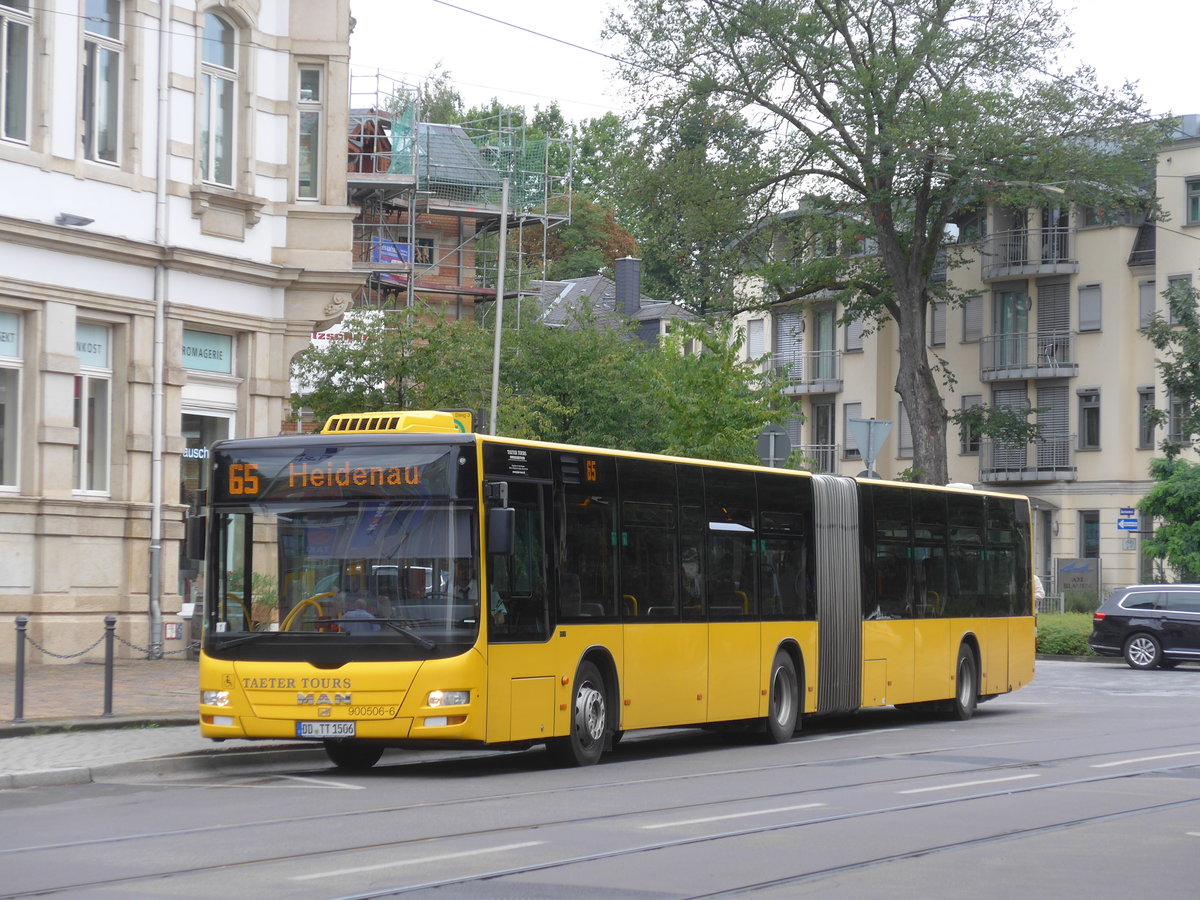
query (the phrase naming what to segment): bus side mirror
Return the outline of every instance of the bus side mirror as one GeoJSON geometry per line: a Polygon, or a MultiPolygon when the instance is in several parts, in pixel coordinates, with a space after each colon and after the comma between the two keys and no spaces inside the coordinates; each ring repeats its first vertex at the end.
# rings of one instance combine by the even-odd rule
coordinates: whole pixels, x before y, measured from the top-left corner
{"type": "Polygon", "coordinates": [[[487,553],[492,554],[501,554],[510,555],[515,552],[515,508],[509,507],[493,507],[488,510],[487,525],[487,553]]]}
{"type": "Polygon", "coordinates": [[[185,522],[185,531],[184,554],[187,559],[200,560],[205,559],[206,540],[205,542],[207,517],[203,515],[187,515],[185,522]]]}

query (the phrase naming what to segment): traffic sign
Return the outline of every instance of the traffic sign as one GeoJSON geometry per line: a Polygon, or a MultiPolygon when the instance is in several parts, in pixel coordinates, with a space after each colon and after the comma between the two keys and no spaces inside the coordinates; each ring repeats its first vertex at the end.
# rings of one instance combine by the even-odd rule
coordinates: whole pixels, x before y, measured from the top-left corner
{"type": "Polygon", "coordinates": [[[766,425],[758,436],[757,441],[757,454],[764,465],[773,467],[779,464],[785,463],[791,452],[791,443],[789,435],[784,427],[777,425],[766,425]]]}
{"type": "Polygon", "coordinates": [[[1118,518],[1117,523],[1118,530],[1129,531],[1138,531],[1138,520],[1135,518],[1118,518]]]}

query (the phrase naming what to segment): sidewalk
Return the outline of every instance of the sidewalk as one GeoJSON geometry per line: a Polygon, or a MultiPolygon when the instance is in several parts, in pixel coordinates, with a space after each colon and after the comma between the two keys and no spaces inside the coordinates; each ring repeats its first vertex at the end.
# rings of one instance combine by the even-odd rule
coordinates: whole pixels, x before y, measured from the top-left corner
{"type": "Polygon", "coordinates": [[[198,662],[168,658],[161,660],[117,660],[113,670],[112,717],[103,717],[105,674],[103,663],[26,666],[24,681],[24,723],[14,723],[15,695],[15,668],[12,664],[0,665],[0,789],[88,783],[105,775],[144,774],[148,777],[189,772],[269,767],[273,765],[327,765],[326,757],[319,744],[236,741],[217,743],[200,737],[197,723],[198,687],[198,662]]]}

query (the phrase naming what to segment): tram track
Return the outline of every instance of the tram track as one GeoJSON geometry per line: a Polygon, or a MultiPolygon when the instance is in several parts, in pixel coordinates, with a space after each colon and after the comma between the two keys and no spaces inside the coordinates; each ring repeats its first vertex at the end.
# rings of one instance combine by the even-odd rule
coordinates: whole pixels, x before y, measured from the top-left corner
{"type": "MultiPolygon", "coordinates": [[[[1111,750],[1021,762],[964,767],[936,773],[879,779],[863,779],[801,791],[772,792],[578,817],[566,817],[442,834],[430,834],[252,859],[226,859],[209,864],[40,887],[4,894],[8,897],[48,896],[142,884],[157,880],[197,878],[221,870],[328,861],[331,866],[349,854],[367,852],[395,853],[411,846],[445,840],[494,838],[512,843],[520,834],[638,817],[643,818],[766,801],[777,804],[796,797],[813,800],[856,789],[877,789],[943,778],[979,778],[1017,769],[1041,769],[1115,756],[1111,750]]],[[[724,841],[863,818],[931,809],[1003,796],[1041,792],[1195,769],[1200,758],[1181,755],[1196,744],[1159,745],[1152,747],[1122,749],[1121,755],[1155,754],[1157,764],[1100,769],[1085,776],[1032,783],[1000,782],[992,789],[840,812],[814,813],[778,822],[672,839],[641,841],[587,855],[570,855],[419,884],[400,884],[363,893],[345,894],[346,898],[384,897],[449,886],[481,883],[586,863],[724,841]]],[[[317,823],[340,819],[534,797],[655,784],[702,777],[734,776],[874,759],[916,757],[1002,746],[990,742],[778,765],[744,767],[524,792],[510,792],[431,803],[423,802],[292,818],[286,822],[317,823]]],[[[1200,804],[1200,797],[1160,803],[997,833],[795,874],[725,889],[704,896],[733,896],[766,888],[798,884],[890,862],[1120,818],[1200,804]]],[[[272,827],[284,820],[266,819],[141,834],[127,834],[81,841],[11,848],[0,855],[58,851],[85,846],[103,846],[118,854],[124,844],[218,832],[229,835],[240,829],[272,827]]]]}

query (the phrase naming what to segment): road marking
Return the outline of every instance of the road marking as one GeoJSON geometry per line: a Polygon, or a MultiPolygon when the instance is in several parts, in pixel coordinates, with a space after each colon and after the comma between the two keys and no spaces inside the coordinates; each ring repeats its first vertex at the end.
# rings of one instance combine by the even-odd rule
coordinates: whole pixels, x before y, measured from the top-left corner
{"type": "Polygon", "coordinates": [[[365,785],[349,784],[343,782],[306,776],[280,775],[281,778],[294,780],[306,785],[352,790],[360,790],[364,789],[365,785]]]}
{"type": "Polygon", "coordinates": [[[1015,781],[1042,777],[1038,774],[1033,773],[1002,778],[972,781],[929,787],[899,791],[898,794],[915,794],[934,791],[949,790],[958,788],[1015,781]]]}
{"type": "Polygon", "coordinates": [[[647,825],[642,826],[642,830],[648,830],[708,823],[718,821],[770,814],[775,813],[822,807],[826,805],[822,803],[810,803],[807,804],[715,816],[647,825]]]}
{"type": "Polygon", "coordinates": [[[438,862],[532,847],[546,843],[541,841],[534,841],[515,844],[505,845],[406,860],[397,861],[289,877],[291,881],[305,881],[326,878],[419,864],[438,862]]]}
{"type": "Polygon", "coordinates": [[[1168,754],[1121,760],[1100,764],[1093,764],[1091,768],[1104,768],[1131,764],[1190,756],[1200,755],[1200,750],[1168,754]]]}

